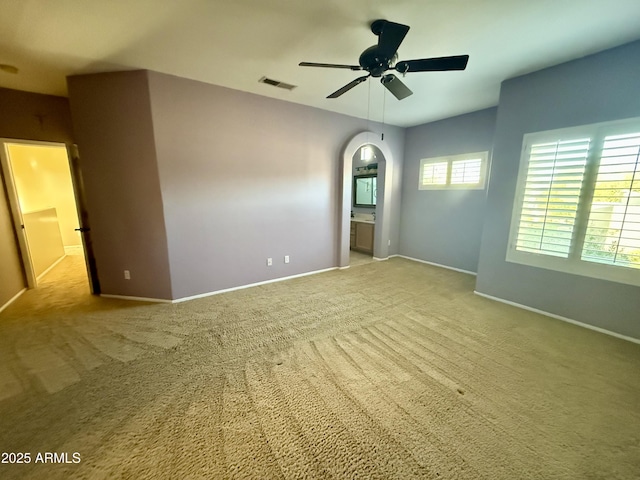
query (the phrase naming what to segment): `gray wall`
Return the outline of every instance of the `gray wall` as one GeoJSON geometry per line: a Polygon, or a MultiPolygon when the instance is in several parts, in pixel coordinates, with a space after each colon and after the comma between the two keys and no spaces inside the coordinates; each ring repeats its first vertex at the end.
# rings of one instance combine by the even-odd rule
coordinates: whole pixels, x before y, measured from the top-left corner
{"type": "Polygon", "coordinates": [[[640,288],[622,284],[505,262],[523,135],[526,133],[613,120],[640,115],[640,45],[639,41],[627,45],[507,81],[502,84],[498,113],[491,174],[477,282],[477,291],[640,339],[640,288]]]}
{"type": "Polygon", "coordinates": [[[491,108],[407,129],[402,190],[402,206],[399,253],[414,258],[473,272],[477,271],[486,201],[486,190],[418,190],[420,160],[426,158],[483,151],[491,152],[496,118],[496,108],[491,108]]]}
{"type": "Polygon", "coordinates": [[[144,71],[69,76],[68,83],[73,123],[79,149],[92,231],[93,244],[102,293],[163,299],[172,299],[167,246],[161,195],[156,158],[147,75],[144,71]],[[130,269],[131,279],[125,281],[123,272],[130,269]]]}
{"type": "MultiPolygon", "coordinates": [[[[49,141],[71,144],[72,140],[71,120],[68,102],[65,98],[0,88],[0,138],[26,139],[30,140],[49,141]]],[[[26,286],[23,274],[22,266],[6,194],[3,178],[0,194],[0,308],[26,286]]]]}
{"type": "Polygon", "coordinates": [[[389,239],[391,244],[388,248],[388,254],[393,255],[398,254],[400,250],[400,227],[402,211],[402,196],[403,176],[405,156],[406,128],[397,133],[388,126],[384,126],[384,141],[388,143],[391,149],[394,153],[394,161],[391,169],[392,197],[390,200],[390,226],[389,239]],[[388,136],[386,132],[391,132],[395,134],[388,136]]]}
{"type": "MultiPolygon", "coordinates": [[[[163,74],[149,72],[152,111],[170,260],[173,298],[180,298],[248,284],[338,266],[339,222],[342,150],[353,136],[367,128],[368,121],[163,74]],[[267,268],[266,257],[273,257],[273,266],[267,268]],[[284,255],[290,255],[291,263],[283,264],[284,255]]],[[[394,153],[394,172],[401,172],[403,128],[385,127],[385,139],[394,153]]],[[[391,206],[396,218],[391,218],[392,238],[397,238],[400,192],[397,184],[391,206]]]]}

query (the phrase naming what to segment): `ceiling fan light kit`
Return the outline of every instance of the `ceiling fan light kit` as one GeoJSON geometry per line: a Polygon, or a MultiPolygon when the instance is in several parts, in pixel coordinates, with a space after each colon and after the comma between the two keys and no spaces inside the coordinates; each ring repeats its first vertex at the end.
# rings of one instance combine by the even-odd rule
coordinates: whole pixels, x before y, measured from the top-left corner
{"type": "Polygon", "coordinates": [[[309,67],[334,68],[349,69],[353,71],[365,70],[369,74],[359,77],[331,94],[326,98],[337,98],[366,80],[370,77],[380,78],[381,83],[388,90],[400,101],[413,93],[401,80],[392,73],[385,73],[391,69],[404,75],[415,72],[462,70],[466,68],[470,56],[466,55],[397,61],[397,51],[409,30],[409,26],[380,19],[371,23],[371,30],[378,38],[378,43],[366,49],[360,56],[358,65],[330,64],[324,63],[302,62],[298,65],[309,67]]]}

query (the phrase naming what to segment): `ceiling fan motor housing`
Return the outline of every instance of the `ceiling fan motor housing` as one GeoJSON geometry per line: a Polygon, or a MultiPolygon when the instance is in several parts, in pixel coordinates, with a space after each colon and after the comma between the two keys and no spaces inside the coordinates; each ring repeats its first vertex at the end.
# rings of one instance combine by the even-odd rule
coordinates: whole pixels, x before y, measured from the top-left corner
{"type": "Polygon", "coordinates": [[[374,77],[380,77],[386,71],[393,67],[393,65],[397,59],[397,51],[392,58],[386,58],[380,51],[380,49],[377,44],[366,49],[359,57],[359,63],[362,68],[370,73],[374,77]]]}
{"type": "Polygon", "coordinates": [[[379,77],[388,69],[389,61],[380,55],[377,45],[375,45],[368,48],[360,55],[359,62],[360,66],[374,77],[379,77]]]}

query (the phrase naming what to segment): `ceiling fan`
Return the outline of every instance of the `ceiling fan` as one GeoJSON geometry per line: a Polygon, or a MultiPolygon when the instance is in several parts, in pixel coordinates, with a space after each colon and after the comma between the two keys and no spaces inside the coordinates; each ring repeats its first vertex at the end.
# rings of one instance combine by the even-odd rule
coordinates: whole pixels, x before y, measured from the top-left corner
{"type": "Polygon", "coordinates": [[[400,101],[413,93],[401,80],[392,73],[384,73],[390,70],[394,70],[404,75],[413,72],[462,70],[466,68],[469,56],[465,55],[397,61],[397,50],[411,27],[381,19],[372,22],[371,30],[378,38],[378,44],[367,48],[360,56],[358,65],[350,65],[304,62],[300,62],[299,66],[348,69],[355,71],[365,70],[369,74],[359,77],[331,94],[326,98],[337,98],[366,80],[370,77],[380,78],[382,84],[400,101]]]}

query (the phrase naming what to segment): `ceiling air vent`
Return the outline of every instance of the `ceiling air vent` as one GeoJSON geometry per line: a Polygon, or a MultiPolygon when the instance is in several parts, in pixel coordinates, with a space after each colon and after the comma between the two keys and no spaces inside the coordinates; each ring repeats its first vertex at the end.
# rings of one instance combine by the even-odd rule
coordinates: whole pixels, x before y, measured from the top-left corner
{"type": "Polygon", "coordinates": [[[260,83],[264,83],[273,86],[284,89],[291,90],[297,87],[294,85],[289,84],[276,80],[265,77],[262,77],[259,81],[260,83]]]}

